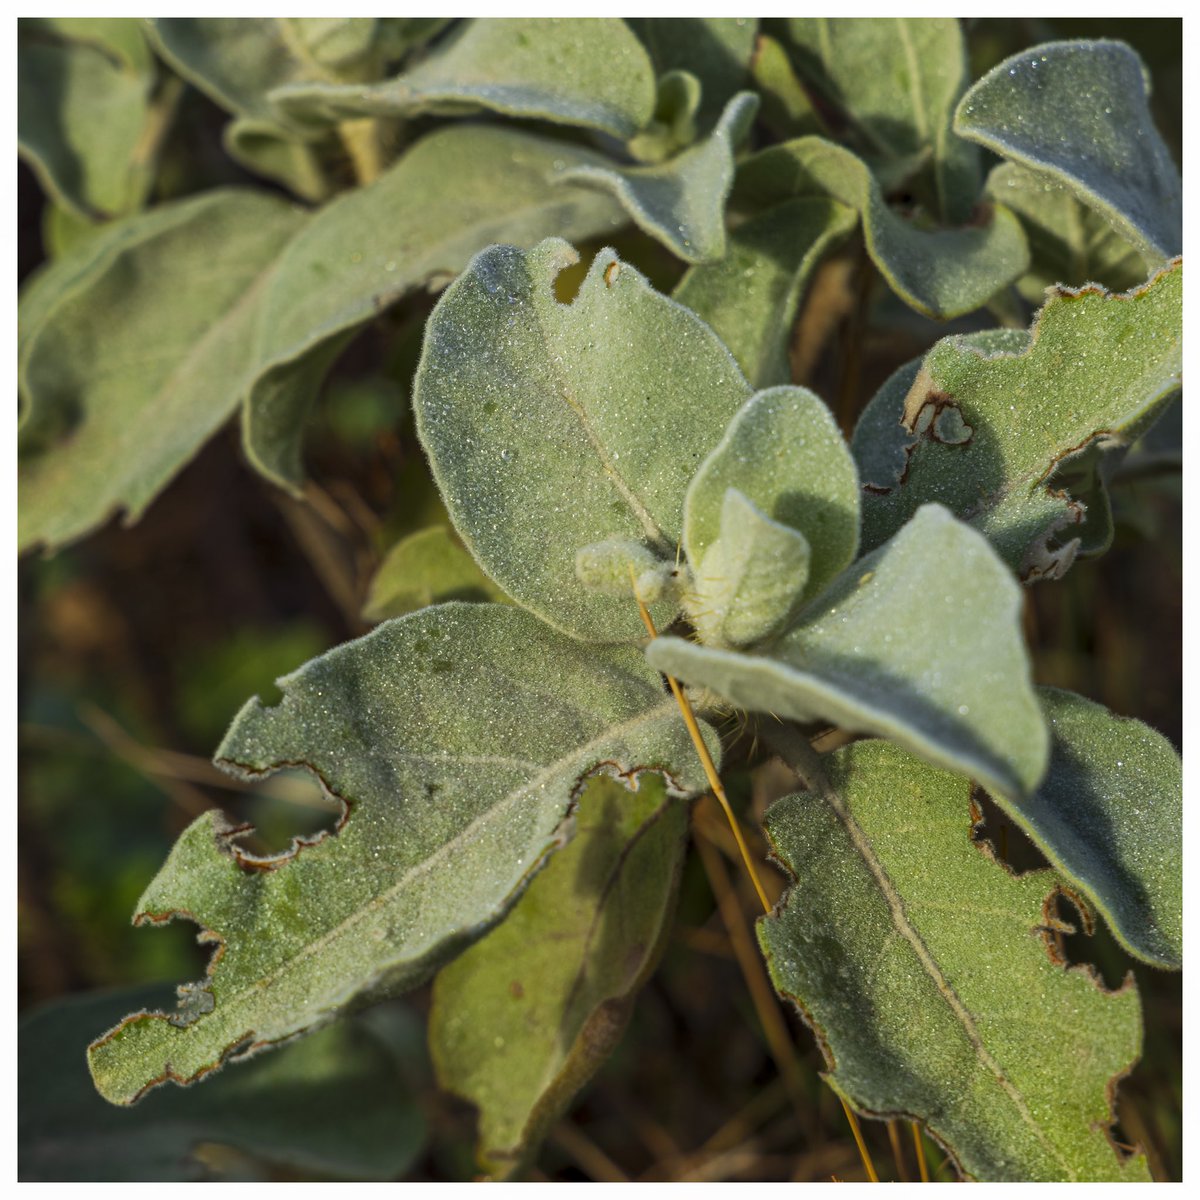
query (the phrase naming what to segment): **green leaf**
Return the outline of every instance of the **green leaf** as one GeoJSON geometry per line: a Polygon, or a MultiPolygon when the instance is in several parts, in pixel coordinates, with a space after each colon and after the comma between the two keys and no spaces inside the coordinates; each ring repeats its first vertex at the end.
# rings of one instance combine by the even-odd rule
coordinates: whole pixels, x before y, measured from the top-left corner
{"type": "Polygon", "coordinates": [[[633,793],[611,778],[592,781],[580,796],[575,839],[539,875],[504,922],[439,973],[434,985],[429,1037],[440,1085],[474,1103],[479,1111],[478,1159],[486,1171],[498,1176],[517,1174],[530,1162],[542,1138],[613,1049],[624,1031],[636,994],[655,965],[668,934],[685,847],[687,808],[666,795],[659,775],[642,774],[633,793]]]}
{"type": "Polygon", "coordinates": [[[805,597],[815,596],[854,560],[858,545],[859,487],[855,463],[831,413],[821,400],[805,388],[787,386],[760,391],[740,409],[717,446],[701,464],[689,486],[685,500],[683,544],[692,566],[701,562],[710,546],[724,533],[723,510],[729,488],[736,488],[771,520],[801,532],[812,552],[805,597]]]}
{"type": "Polygon", "coordinates": [[[891,165],[902,164],[902,174],[926,160],[932,161],[937,212],[948,225],[964,224],[970,217],[980,189],[979,151],[951,133],[952,112],[968,81],[966,48],[958,20],[951,18],[790,18],[788,32],[796,48],[800,70],[851,119],[862,134],[868,155],[891,165]]]}
{"type": "Polygon", "coordinates": [[[114,993],[86,993],[39,1008],[19,1025],[18,1084],[21,1096],[18,1130],[21,1181],[184,1181],[209,1176],[198,1152],[205,1144],[231,1148],[250,1156],[250,1165],[276,1164],[325,1176],[383,1180],[402,1174],[416,1158],[426,1135],[421,1112],[407,1092],[403,1058],[418,1058],[410,1023],[401,1020],[395,1034],[379,1018],[386,1013],[338,1024],[297,1045],[224,1074],[203,1089],[160,1093],[133,1112],[112,1107],[98,1096],[84,1064],[85,1031],[113,1023],[137,1008],[171,1002],[171,988],[159,985],[114,993]],[[339,1113],[336,1126],[329,1121],[329,1112],[339,1113]]]}
{"type": "Polygon", "coordinates": [[[1065,923],[1054,915],[1053,901],[1064,886],[1053,870],[1013,876],[971,840],[969,782],[922,765],[894,746],[862,741],[827,757],[828,786],[778,802],[766,816],[772,851],[794,880],[781,905],[757,927],[776,989],[794,1002],[814,1032],[828,1064],[831,1085],[865,1113],[916,1118],[944,1145],[969,1179],[1018,1181],[1150,1180],[1143,1155],[1122,1162],[1109,1137],[1116,1082],[1135,1062],[1140,1049],[1140,1004],[1131,980],[1112,993],[1087,969],[1066,969],[1053,942],[1065,923]]]}
{"type": "Polygon", "coordinates": [[[1182,266],[1176,263],[1133,292],[1111,296],[1098,287],[1052,292],[1028,336],[1008,334],[1003,350],[984,335],[946,338],[936,344],[918,368],[913,363],[894,374],[864,411],[852,443],[864,484],[863,544],[870,549],[891,536],[921,504],[936,499],[986,534],[1006,562],[1026,580],[1063,575],[1082,546],[1064,537],[1084,516],[1083,504],[1055,488],[1055,475],[1091,451],[1125,446],[1146,430],[1180,387],[1182,340],[1182,266]]]}
{"type": "Polygon", "coordinates": [[[447,604],[399,618],[320,657],[279,682],[284,700],[272,709],[253,699],[242,709],[218,751],[218,763],[247,778],[304,765],[344,807],[337,827],[269,858],[256,857],[238,846],[239,828],[212,811],[188,827],[140,901],[136,923],[160,923],[180,916],[198,923],[203,942],[220,944],[205,980],[185,988],[176,1014],[137,1013],[95,1042],[88,1053],[97,1088],[113,1103],[128,1104],[161,1081],[192,1082],[232,1057],[321,1026],[341,1011],[417,985],[503,917],[551,852],[570,838],[569,812],[581,781],[595,773],[666,770],[680,793],[704,786],[695,754],[672,701],[636,649],[586,647],[554,633],[531,615],[505,605],[447,604]]]}
{"type": "MultiPolygon", "coordinates": [[[[314,204],[328,199],[334,189],[322,163],[321,144],[292,135],[275,124],[253,117],[238,117],[225,126],[222,137],[223,145],[229,156],[250,171],[282,184],[300,198],[314,204]]],[[[326,145],[326,157],[334,157],[326,145]]]]}
{"type": "MultiPolygon", "coordinates": [[[[750,390],[726,348],[694,314],[651,289],[645,278],[606,249],[597,255],[572,305],[555,300],[554,279],[578,257],[564,241],[549,240],[527,253],[500,245],[482,252],[444,295],[430,318],[412,397],[419,433],[455,526],[474,556],[506,593],[556,627],[583,639],[638,640],[645,635],[633,599],[592,592],[576,576],[575,553],[586,546],[616,538],[643,543],[663,561],[674,561],[682,526],[684,493],[696,465],[715,444],[750,390]]],[[[667,625],[676,609],[659,604],[655,620],[667,625]]]]}
{"type": "Polygon", "coordinates": [[[231,413],[239,397],[239,384],[255,352],[256,320],[262,288],[278,252],[306,218],[278,199],[250,191],[218,190],[161,207],[95,238],[55,264],[54,275],[39,288],[21,356],[22,387],[26,400],[18,478],[18,543],[22,550],[40,542],[51,549],[94,529],[122,507],[131,522],[231,413]]]}
{"type": "Polygon", "coordinates": [[[726,343],[751,383],[758,388],[790,381],[788,347],[800,303],[814,270],[826,253],[853,231],[857,222],[857,212],[830,199],[814,197],[787,201],[741,223],[730,233],[726,255],[718,261],[690,267],[673,294],[676,299],[700,315],[726,343]]]}
{"type": "Polygon", "coordinates": [[[558,122],[598,130],[623,140],[631,137],[651,119],[655,104],[654,74],[649,58],[623,21],[616,19],[485,18],[469,21],[419,64],[395,78],[368,86],[310,82],[281,87],[270,94],[270,102],[288,121],[296,124],[329,123],[356,117],[414,117],[427,113],[458,115],[483,109],[509,116],[558,122]]]}
{"type": "Polygon", "coordinates": [[[799,195],[828,195],[860,212],[867,251],[894,291],[915,310],[937,319],[950,319],[980,308],[997,292],[1023,274],[1028,266],[1028,251],[1019,222],[1007,209],[995,205],[982,222],[955,229],[923,228],[889,209],[879,184],[865,163],[850,151],[818,137],[804,137],[761,151],[740,168],[732,203],[736,207],[763,207],[799,195]]]}
{"type": "Polygon", "coordinates": [[[710,136],[661,165],[636,167],[597,164],[576,167],[562,173],[561,181],[594,187],[615,196],[638,226],[688,263],[722,258],[726,250],[725,205],[734,177],[733,151],[748,131],[759,103],[756,94],[743,91],[729,102],[710,136]]]}
{"type": "Polygon", "coordinates": [[[121,216],[139,209],[151,185],[158,124],[167,117],[151,101],[155,71],[135,20],[24,18],[18,22],[17,86],[18,92],[18,150],[29,163],[49,197],[82,218],[121,216]]]}
{"type": "Polygon", "coordinates": [[[974,778],[992,791],[1029,796],[1045,772],[1049,736],[1029,679],[1029,667],[1021,636],[1022,591],[983,538],[937,505],[926,505],[886,546],[857,562],[800,615],[798,622],[776,641],[753,654],[706,647],[672,637],[658,637],[647,647],[647,659],[658,669],[688,683],[704,686],[740,708],[798,719],[831,721],[846,729],[888,737],[931,762],[974,778]]]}
{"type": "Polygon", "coordinates": [[[1097,211],[1142,252],[1151,267],[1182,250],[1182,185],[1175,164],[1154,125],[1147,103],[1149,80],[1141,60],[1126,44],[1112,41],[1077,41],[1042,44],[1005,60],[972,86],[957,108],[954,127],[958,133],[1069,188],[1084,204],[1097,211]]]}
{"type": "Polygon", "coordinates": [[[760,35],[751,63],[754,83],[762,98],[761,121],[780,137],[791,137],[807,134],[818,134],[827,132],[825,125],[796,74],[782,44],[771,37],[760,35]]]}
{"type": "Polygon", "coordinates": [[[420,530],[404,538],[391,548],[373,577],[363,612],[364,620],[375,622],[402,615],[423,607],[452,600],[471,601],[504,601],[506,597],[481,570],[470,555],[445,527],[436,526],[420,530]]]}
{"type": "Polygon", "coordinates": [[[1139,721],[1115,716],[1102,706],[1070,692],[1040,687],[1039,697],[1051,730],[1051,759],[1045,778],[1034,796],[1019,802],[999,795],[996,800],[1066,877],[1103,914],[1122,946],[1139,958],[1160,967],[1177,968],[1182,964],[1182,764],[1168,739],[1139,721]]]}
{"type": "Polygon", "coordinates": [[[647,126],[629,141],[626,148],[631,156],[640,162],[658,163],[670,157],[692,143],[696,135],[696,117],[701,98],[701,85],[694,75],[684,70],[676,70],[667,73],[658,80],[657,97],[653,117],[647,126]]]}
{"type": "Polygon", "coordinates": [[[1017,214],[1021,221],[1030,245],[1031,271],[1016,284],[1022,296],[1031,303],[1041,305],[1047,288],[1060,284],[1077,287],[1092,281],[1113,290],[1126,290],[1144,281],[1146,274],[1142,256],[1102,216],[1079,201],[1071,191],[1043,175],[1011,163],[1001,164],[990,173],[987,194],[1017,214]]]}

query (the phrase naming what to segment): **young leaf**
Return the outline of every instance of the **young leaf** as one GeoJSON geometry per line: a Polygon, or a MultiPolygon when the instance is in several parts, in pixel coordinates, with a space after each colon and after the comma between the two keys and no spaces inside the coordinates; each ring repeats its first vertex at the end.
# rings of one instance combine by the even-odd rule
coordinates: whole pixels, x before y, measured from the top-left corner
{"type": "MultiPolygon", "coordinates": [[[[456,528],[475,557],[506,593],[553,625],[575,636],[595,640],[640,640],[645,634],[631,595],[613,596],[588,589],[576,576],[576,551],[613,538],[643,543],[661,559],[673,561],[682,527],[684,492],[696,464],[709,452],[750,391],[731,356],[711,331],[689,311],[651,289],[644,277],[607,250],[597,255],[575,301],[565,306],[554,299],[554,278],[578,258],[565,242],[550,239],[527,253],[501,245],[484,250],[443,296],[428,323],[413,395],[418,431],[456,528]]],[[[657,606],[655,620],[668,624],[676,607],[657,606]]]]}
{"type": "Polygon", "coordinates": [[[951,132],[952,112],[968,81],[966,49],[958,20],[951,18],[790,18],[787,29],[796,49],[800,69],[856,124],[873,156],[894,162],[932,160],[939,217],[955,226],[968,221],[980,187],[978,151],[951,132]]]}
{"type": "Polygon", "coordinates": [[[1140,58],[1124,43],[1104,40],[1046,43],[1005,60],[972,86],[959,104],[953,127],[960,134],[1071,189],[1083,203],[1096,210],[1142,252],[1151,267],[1182,251],[1182,184],[1177,170],[1152,120],[1147,103],[1149,80],[1140,58]]]}
{"type": "Polygon", "coordinates": [[[561,175],[562,182],[583,184],[612,194],[627,211],[632,221],[686,262],[702,262],[723,257],[726,249],[725,204],[734,178],[734,150],[748,131],[759,103],[756,95],[746,91],[732,98],[709,136],[660,166],[624,167],[597,164],[571,168],[561,175]]]}
{"type": "Polygon", "coordinates": [[[984,532],[1005,561],[1026,580],[1062,576],[1080,548],[1076,541],[1054,542],[1084,518],[1083,504],[1051,486],[1053,475],[1093,448],[1104,449],[1127,445],[1149,426],[1180,387],[1182,343],[1182,265],[1176,262],[1130,294],[1110,295],[1097,286],[1053,291],[1020,349],[997,351],[970,338],[952,337],[937,342],[917,371],[911,363],[891,377],[864,412],[852,442],[864,483],[863,544],[870,549],[892,535],[921,504],[935,499],[984,532]]]}
{"type": "Polygon", "coordinates": [[[431,55],[398,77],[368,86],[315,82],[291,84],[271,92],[270,100],[276,110],[295,123],[329,123],[355,117],[415,117],[425,113],[456,115],[482,108],[505,115],[584,126],[626,141],[650,121],[655,105],[654,71],[644,50],[623,21],[607,17],[584,21],[574,18],[488,18],[468,21],[431,55]]]}
{"type": "Polygon", "coordinates": [[[588,648],[555,633],[529,614],[504,605],[446,604],[386,623],[368,635],[331,651],[280,681],[284,700],[272,709],[253,699],[242,709],[218,751],[218,763],[248,778],[287,766],[306,766],[344,806],[338,827],[269,858],[256,857],[238,847],[239,828],[212,811],[187,828],[139,903],[136,923],[160,923],[182,916],[201,925],[201,940],[218,945],[204,982],[183,988],[176,1013],[137,1013],[93,1043],[88,1054],[97,1088],[113,1103],[128,1104],[162,1081],[192,1082],[224,1063],[322,1025],[348,1007],[417,985],[502,918],[552,851],[570,838],[568,817],[582,780],[597,771],[621,776],[644,768],[667,772],[677,793],[704,786],[692,745],[658,678],[634,648],[588,648]]]}
{"type": "Polygon", "coordinates": [[[327,146],[321,147],[321,142],[296,136],[274,124],[255,117],[238,117],[225,124],[221,141],[230,157],[253,172],[282,184],[299,197],[311,203],[318,203],[328,199],[335,187],[322,163],[322,148],[330,159],[337,156],[327,146]]]}
{"type": "Polygon", "coordinates": [[[1116,937],[1130,953],[1159,967],[1178,968],[1182,962],[1182,765],[1169,740],[1139,721],[1115,716],[1105,708],[1071,692],[1042,687],[1037,691],[1051,731],[1051,761],[1045,777],[1034,796],[1021,800],[996,796],[1006,812],[1104,916],[1116,937]]]}
{"type": "Polygon", "coordinates": [[[18,23],[17,85],[18,93],[18,152],[28,160],[48,196],[85,218],[120,216],[139,209],[151,184],[157,125],[170,115],[150,102],[154,81],[153,63],[136,22],[128,19],[79,19],[23,18],[18,23]]]}
{"type": "Polygon", "coordinates": [[[1021,590],[982,536],[936,505],[926,505],[886,546],[853,564],[780,638],[751,654],[702,646],[673,637],[657,637],[646,650],[650,663],[666,674],[707,688],[741,708],[804,720],[829,720],[847,729],[889,737],[922,757],[1010,795],[1029,796],[1045,772],[1049,736],[1032,688],[1020,627],[1021,590]]]}
{"type": "Polygon", "coordinates": [[[132,1010],[171,1002],[171,988],[158,985],[113,993],[86,993],[41,1008],[22,1021],[19,1030],[18,1083],[21,1096],[18,1129],[18,1171],[21,1181],[179,1181],[200,1179],[207,1174],[195,1151],[204,1143],[240,1150],[262,1165],[275,1164],[324,1176],[385,1180],[405,1172],[419,1153],[425,1136],[425,1124],[396,1059],[397,1053],[416,1057],[409,1030],[408,1044],[385,1034],[381,1021],[344,1021],[282,1051],[220,1076],[203,1089],[160,1092],[133,1112],[107,1105],[96,1092],[84,1063],[84,1031],[110,1025],[132,1010]],[[331,1124],[328,1113],[338,1112],[339,1122],[331,1124]]]}
{"type": "Polygon", "coordinates": [[[536,878],[506,920],[437,975],[428,1035],[440,1085],[474,1103],[479,1111],[478,1159],[485,1170],[496,1176],[518,1174],[531,1159],[541,1139],[614,1048],[625,1028],[636,994],[656,963],[669,930],[687,831],[687,806],[667,796],[659,776],[643,773],[634,792],[604,776],[589,783],[580,797],[575,838],[536,878]]]}
{"type": "Polygon", "coordinates": [[[791,375],[787,350],[799,305],[812,274],[824,255],[852,232],[857,223],[856,211],[825,197],[807,197],[781,203],[737,226],[729,235],[726,255],[718,261],[691,266],[674,292],[674,297],[704,319],[727,345],[752,385],[759,388],[789,382],[791,375]]]}
{"type": "Polygon", "coordinates": [[[79,255],[54,265],[55,274],[40,288],[22,352],[22,382],[27,404],[20,439],[18,543],[22,550],[40,542],[51,549],[92,530],[122,507],[132,522],[228,416],[239,398],[239,385],[254,354],[258,305],[266,278],[282,247],[306,217],[274,197],[242,190],[219,190],[164,206],[81,246],[79,255]]]}
{"type": "Polygon", "coordinates": [[[736,488],[769,518],[802,533],[811,551],[805,596],[815,596],[854,559],[858,547],[859,487],[855,464],[829,410],[817,396],[803,388],[787,386],[760,391],[737,413],[721,440],[696,471],[685,497],[683,545],[692,565],[700,563],[711,543],[724,534],[722,514],[729,488],[736,488]]]}
{"type": "Polygon", "coordinates": [[[982,222],[954,229],[928,229],[917,226],[888,207],[879,183],[865,163],[852,152],[823,138],[809,136],[774,146],[757,154],[740,168],[733,198],[734,207],[762,207],[799,195],[828,195],[860,212],[867,251],[896,294],[914,309],[936,319],[950,319],[980,308],[996,293],[1024,273],[1028,266],[1028,250],[1018,220],[1003,206],[993,206],[982,222]]]}
{"type": "Polygon", "coordinates": [[[997,1181],[1149,1180],[1143,1155],[1122,1161],[1109,1137],[1116,1081],[1135,1063],[1140,1047],[1140,1004],[1132,980],[1110,993],[1089,969],[1068,969],[1057,954],[1053,937],[1065,924],[1053,913],[1057,895],[1068,889],[1052,870],[1014,876],[971,841],[969,782],[924,766],[896,746],[860,741],[824,759],[829,783],[816,794],[793,795],[775,804],[766,817],[772,851],[794,880],[780,907],[759,923],[759,938],[777,990],[797,1005],[825,1054],[831,1085],[864,1112],[919,1119],[949,1151],[967,1178],[997,1181]]]}
{"type": "Polygon", "coordinates": [[[373,577],[363,612],[364,620],[376,622],[406,614],[417,609],[452,600],[473,601],[502,601],[506,598],[444,526],[436,526],[420,530],[404,538],[391,548],[373,577]]]}

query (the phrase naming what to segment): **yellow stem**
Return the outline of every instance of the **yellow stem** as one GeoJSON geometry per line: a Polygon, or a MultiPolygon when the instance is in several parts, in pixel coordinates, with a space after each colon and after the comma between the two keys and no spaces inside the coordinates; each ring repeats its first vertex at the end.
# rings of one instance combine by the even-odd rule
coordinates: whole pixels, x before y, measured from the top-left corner
{"type": "Polygon", "coordinates": [[[920,1127],[915,1120],[911,1124],[912,1135],[916,1151],[921,1182],[926,1183],[931,1182],[920,1127]]]}

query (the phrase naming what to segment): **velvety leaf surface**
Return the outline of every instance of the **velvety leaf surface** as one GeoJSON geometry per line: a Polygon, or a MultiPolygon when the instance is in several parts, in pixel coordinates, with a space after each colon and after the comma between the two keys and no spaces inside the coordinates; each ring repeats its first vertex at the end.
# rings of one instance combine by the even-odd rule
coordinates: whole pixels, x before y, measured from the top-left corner
{"type": "Polygon", "coordinates": [[[874,158],[919,163],[924,156],[932,159],[938,215],[951,225],[968,221],[980,187],[978,151],[951,131],[952,110],[968,83],[966,50],[959,21],[952,18],[797,18],[788,19],[788,32],[795,47],[800,70],[856,124],[874,158]]]}
{"type": "Polygon", "coordinates": [[[725,205],[734,177],[734,150],[748,131],[759,103],[756,95],[744,91],[729,102],[712,132],[703,140],[661,165],[641,167],[620,167],[614,164],[573,167],[562,175],[562,181],[594,187],[615,196],[641,230],[660,241],[685,262],[702,262],[723,257],[726,248],[725,205]]]}
{"type": "Polygon", "coordinates": [[[725,342],[751,383],[758,388],[787,383],[791,377],[787,349],[800,303],[812,274],[825,254],[853,231],[857,222],[856,211],[823,196],[786,201],[738,225],[728,236],[727,252],[719,261],[691,266],[674,292],[675,298],[703,318],[725,342]]]}
{"type": "Polygon", "coordinates": [[[217,754],[218,763],[247,778],[298,765],[310,769],[345,808],[334,832],[298,841],[284,854],[259,859],[238,847],[239,828],[212,811],[187,828],[138,905],[138,924],[186,918],[201,926],[201,940],[219,945],[205,980],[186,988],[176,1013],[137,1013],[94,1043],[89,1052],[93,1078],[106,1099],[126,1105],[160,1082],[196,1080],[234,1054],[263,1048],[324,1024],[347,1007],[416,985],[504,916],[551,851],[570,839],[566,819],[581,781],[591,774],[662,768],[687,792],[704,785],[696,757],[673,703],[636,649],[584,647],[550,630],[531,615],[504,605],[446,604],[397,619],[308,663],[280,681],[284,700],[272,709],[253,699],[240,711],[217,754]]]}
{"type": "Polygon", "coordinates": [[[36,1010],[19,1025],[18,1085],[20,1090],[18,1174],[21,1181],[150,1182],[195,1180],[211,1176],[202,1160],[204,1146],[231,1147],[262,1162],[345,1178],[386,1180],[404,1172],[418,1154],[425,1137],[425,1124],[397,1059],[416,1058],[415,1029],[402,1022],[395,1037],[381,1021],[346,1020],[276,1054],[241,1065],[198,1090],[160,1092],[133,1111],[114,1108],[98,1095],[86,1068],[84,1049],[88,1031],[114,1023],[131,1010],[171,1003],[172,988],[160,986],[74,996],[36,1010]]]}
{"type": "Polygon", "coordinates": [[[1026,580],[1062,575],[1080,547],[1069,536],[1085,515],[1081,502],[1053,487],[1054,475],[1086,451],[1124,446],[1144,432],[1180,386],[1182,338],[1182,266],[1176,262],[1135,292],[1112,295],[1097,287],[1052,293],[1022,348],[993,352],[969,338],[949,337],[937,343],[916,372],[911,365],[896,373],[865,409],[852,443],[864,485],[863,545],[873,548],[899,529],[920,504],[936,499],[986,534],[1006,562],[1026,580]]]}
{"type": "Polygon", "coordinates": [[[428,57],[398,77],[368,86],[322,83],[294,84],[274,91],[269,98],[277,110],[295,122],[327,122],[362,116],[414,117],[429,112],[451,115],[481,108],[506,115],[578,125],[628,140],[651,119],[655,102],[654,71],[645,51],[621,19],[506,18],[470,20],[428,57]]]}
{"type": "Polygon", "coordinates": [[[446,527],[437,526],[420,530],[401,540],[389,550],[373,578],[363,612],[364,620],[379,621],[403,615],[417,609],[452,600],[473,601],[502,601],[506,598],[446,527]]]}
{"type": "Polygon", "coordinates": [[[264,282],[281,248],[304,222],[304,216],[272,196],[237,190],[219,190],[163,206],[81,247],[79,256],[61,260],[40,285],[21,358],[23,390],[27,404],[18,481],[18,545],[23,549],[41,542],[50,549],[92,530],[123,507],[132,521],[229,415],[239,399],[239,385],[254,354],[258,306],[264,282]]]}
{"type": "Polygon", "coordinates": [[[153,127],[156,110],[151,101],[154,78],[153,64],[136,21],[128,19],[81,19],[23,18],[18,23],[17,83],[18,151],[28,160],[48,196],[85,217],[124,215],[139,208],[151,183],[154,146],[153,127]]]}
{"type": "Polygon", "coordinates": [[[896,294],[917,311],[937,319],[951,319],[979,308],[996,293],[1024,273],[1028,265],[1028,251],[1019,222],[1007,209],[995,205],[982,222],[951,229],[922,228],[889,209],[879,184],[865,163],[851,151],[817,136],[794,139],[758,153],[740,169],[733,199],[734,207],[762,207],[798,195],[826,194],[859,212],[867,251],[896,294]]]}
{"type": "MultiPolygon", "coordinates": [[[[418,430],[455,526],[472,553],[506,593],[558,628],[591,640],[640,640],[645,634],[631,595],[619,597],[588,590],[575,574],[576,551],[613,538],[642,542],[660,558],[674,562],[682,527],[684,493],[694,470],[751,391],[732,358],[712,332],[689,311],[651,289],[645,278],[606,249],[596,256],[574,302],[563,306],[554,297],[554,279],[578,257],[564,241],[548,240],[528,253],[501,245],[484,250],[445,294],[429,320],[413,398],[418,430]]],[[[654,619],[667,625],[676,609],[659,604],[654,619]]]]}
{"type": "Polygon", "coordinates": [[[984,539],[939,506],[927,505],[882,549],[858,561],[801,613],[796,623],[780,638],[751,654],[705,647],[673,637],[657,637],[646,650],[654,667],[686,682],[703,686],[740,708],[803,720],[828,720],[846,729],[889,737],[929,761],[971,777],[1008,795],[1029,795],[1038,784],[1047,763],[1048,734],[1032,688],[1021,632],[1021,589],[984,539]]]}
{"type": "Polygon", "coordinates": [[[776,988],[799,1007],[825,1054],[831,1083],[862,1111],[918,1118],[950,1151],[968,1178],[998,1181],[1150,1180],[1144,1156],[1121,1162],[1105,1131],[1113,1117],[1111,1088],[1139,1057],[1141,1005],[1132,981],[1110,993],[1087,968],[1067,968],[1057,956],[1053,932],[1064,927],[1051,907],[1061,879],[1050,869],[1014,876],[971,840],[969,782],[923,765],[896,747],[868,740],[827,757],[828,789],[784,798],[767,815],[772,851],[794,880],[776,912],[759,922],[759,936],[776,988]]]}
{"type": "Polygon", "coordinates": [[[1103,215],[1155,265],[1182,251],[1182,186],[1177,168],[1156,129],[1147,104],[1148,76],[1138,55],[1122,42],[1100,40],[1047,43],[1007,59],[978,81],[962,99],[955,117],[956,132],[1071,189],[1083,202],[1103,215]]]}
{"type": "Polygon", "coordinates": [[[1040,688],[1038,694],[1051,731],[1051,758],[1045,779],[1032,797],[1020,802],[997,797],[1005,810],[1047,856],[1105,917],[1117,938],[1130,953],[1159,967],[1178,968],[1182,962],[1182,763],[1168,739],[1139,721],[1118,717],[1102,706],[1073,693],[1051,688],[1040,688]]]}
{"type": "Polygon", "coordinates": [[[667,935],[685,849],[688,806],[666,795],[660,775],[642,774],[633,793],[616,780],[602,777],[590,782],[580,797],[575,838],[535,879],[506,920],[439,973],[434,985],[429,1037],[440,1085],[472,1102],[479,1111],[478,1160],[485,1170],[498,1177],[521,1171],[550,1127],[608,1056],[623,1033],[638,989],[656,964],[667,935]]]}
{"type": "Polygon", "coordinates": [[[684,512],[684,546],[691,564],[699,564],[708,548],[723,531],[723,514],[728,488],[736,488],[772,520],[801,532],[811,550],[806,597],[815,596],[854,559],[858,546],[859,486],[855,463],[830,411],[818,397],[802,387],[782,386],[759,392],[738,412],[718,444],[699,467],[687,490],[684,512]]]}

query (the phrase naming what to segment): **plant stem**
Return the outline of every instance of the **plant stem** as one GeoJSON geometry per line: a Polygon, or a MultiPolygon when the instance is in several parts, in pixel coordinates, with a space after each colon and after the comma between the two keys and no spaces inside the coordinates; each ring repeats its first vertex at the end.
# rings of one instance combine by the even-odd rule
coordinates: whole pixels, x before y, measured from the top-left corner
{"type": "Polygon", "coordinates": [[[374,181],[383,170],[383,155],[380,143],[378,124],[374,118],[358,118],[341,122],[337,127],[339,136],[349,155],[359,184],[366,185],[374,181]]]}
{"type": "Polygon", "coordinates": [[[919,1173],[921,1182],[926,1183],[930,1182],[930,1176],[924,1148],[923,1140],[920,1125],[914,1120],[911,1124],[911,1129],[917,1157],[919,1173]]]}

